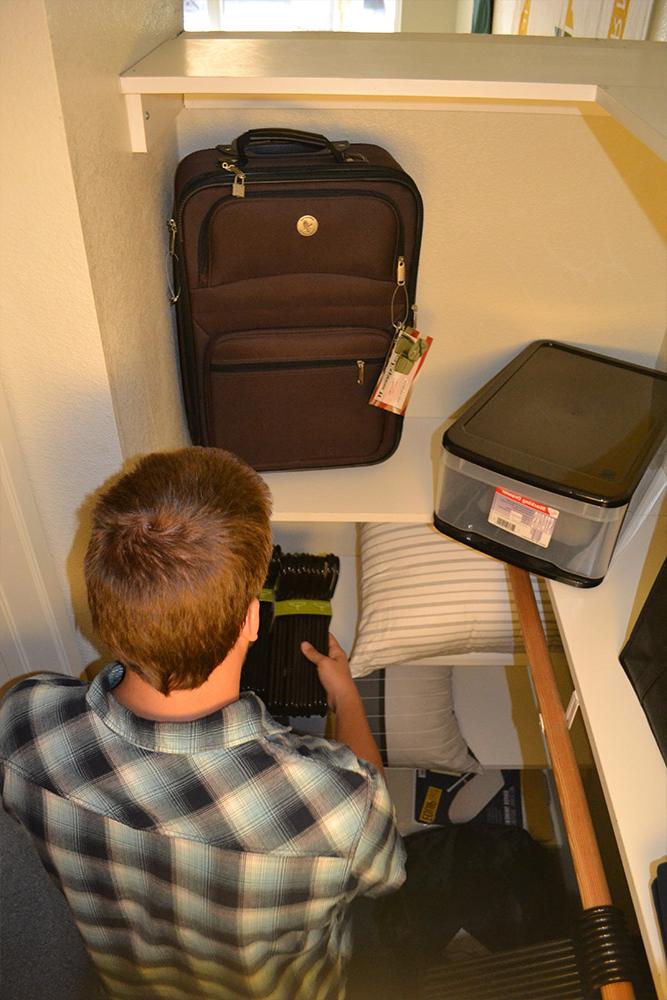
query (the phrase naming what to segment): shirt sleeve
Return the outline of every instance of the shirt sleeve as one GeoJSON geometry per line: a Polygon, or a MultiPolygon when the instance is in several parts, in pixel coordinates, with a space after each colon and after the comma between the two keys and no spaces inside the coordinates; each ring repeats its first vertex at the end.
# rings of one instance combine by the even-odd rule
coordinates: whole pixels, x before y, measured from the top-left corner
{"type": "Polygon", "coordinates": [[[397,890],[405,880],[405,849],[396,825],[394,810],[385,781],[375,769],[367,765],[370,777],[369,806],[363,827],[352,860],[352,874],[357,884],[355,894],[376,897],[397,890]]]}

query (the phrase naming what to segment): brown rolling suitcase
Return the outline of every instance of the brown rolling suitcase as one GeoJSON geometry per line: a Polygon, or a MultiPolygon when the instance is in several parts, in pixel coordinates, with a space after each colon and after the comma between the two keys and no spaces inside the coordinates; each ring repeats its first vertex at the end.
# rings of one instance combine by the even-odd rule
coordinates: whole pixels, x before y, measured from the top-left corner
{"type": "Polygon", "coordinates": [[[230,145],[193,152],[181,162],[176,173],[174,217],[169,221],[183,392],[192,443],[224,448],[239,455],[259,470],[299,469],[376,463],[390,456],[399,443],[402,418],[368,403],[398,326],[412,317],[422,225],[422,202],[415,183],[384,148],[372,145],[331,142],[323,136],[289,130],[260,129],[245,133],[230,145]]]}

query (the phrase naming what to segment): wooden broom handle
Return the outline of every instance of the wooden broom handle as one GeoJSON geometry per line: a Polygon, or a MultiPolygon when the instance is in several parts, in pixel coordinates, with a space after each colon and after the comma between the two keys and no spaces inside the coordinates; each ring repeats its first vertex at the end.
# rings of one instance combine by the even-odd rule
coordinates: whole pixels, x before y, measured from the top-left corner
{"type": "MultiPolygon", "coordinates": [[[[524,570],[508,564],[509,576],[517,608],[547,745],[550,757],[583,908],[612,905],[611,898],[590,814],[554,674],[529,574],[524,570]]],[[[635,994],[630,982],[620,982],[601,986],[601,996],[607,1000],[633,1000],[635,994]]]]}

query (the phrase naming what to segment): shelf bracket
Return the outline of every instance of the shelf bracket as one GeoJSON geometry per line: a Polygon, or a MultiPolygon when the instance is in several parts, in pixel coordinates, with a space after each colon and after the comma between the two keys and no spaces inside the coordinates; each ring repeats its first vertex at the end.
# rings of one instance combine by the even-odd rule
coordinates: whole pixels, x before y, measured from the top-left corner
{"type": "Polygon", "coordinates": [[[131,151],[135,153],[145,153],[167,130],[183,107],[183,96],[170,94],[152,95],[129,93],[124,95],[128,125],[130,146],[131,151]]]}

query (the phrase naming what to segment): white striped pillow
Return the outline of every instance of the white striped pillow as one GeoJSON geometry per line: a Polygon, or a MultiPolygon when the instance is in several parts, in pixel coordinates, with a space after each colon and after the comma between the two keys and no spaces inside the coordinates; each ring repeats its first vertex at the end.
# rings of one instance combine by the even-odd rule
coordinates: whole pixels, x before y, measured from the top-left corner
{"type": "Polygon", "coordinates": [[[471,754],[459,727],[454,708],[451,668],[406,664],[358,678],[356,683],[363,699],[369,724],[387,765],[395,767],[412,767],[451,772],[479,772],[481,768],[478,762],[471,754]]]}
{"type": "MultiPolygon", "coordinates": [[[[350,662],[353,675],[360,677],[378,668],[421,660],[477,652],[512,654],[523,649],[520,628],[505,564],[446,537],[430,525],[367,523],[360,525],[361,564],[360,568],[361,610],[356,639],[350,662]]],[[[559,635],[543,581],[532,580],[548,643],[551,647],[560,645],[559,635]]]]}

